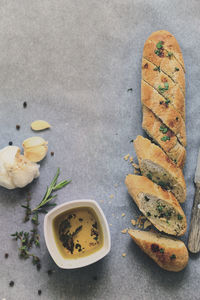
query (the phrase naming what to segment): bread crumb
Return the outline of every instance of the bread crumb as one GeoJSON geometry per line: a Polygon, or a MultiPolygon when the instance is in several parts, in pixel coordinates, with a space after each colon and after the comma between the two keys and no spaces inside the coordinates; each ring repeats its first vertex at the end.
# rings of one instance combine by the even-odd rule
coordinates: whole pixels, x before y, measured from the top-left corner
{"type": "Polygon", "coordinates": [[[125,257],[126,255],[126,253],[122,253],[122,257],[125,257]]]}
{"type": "Polygon", "coordinates": [[[123,214],[120,216],[124,217],[125,215],[125,213],[121,213],[123,214]]]}
{"type": "Polygon", "coordinates": [[[122,230],[121,233],[126,234],[128,230],[128,228],[126,228],[122,230]]]}
{"type": "Polygon", "coordinates": [[[132,163],[132,166],[136,169],[140,169],[139,165],[134,163],[132,163]]]}
{"type": "Polygon", "coordinates": [[[140,217],[139,215],[139,219],[138,217],[136,224],[143,224],[146,219],[147,218],[141,215],[140,217]]]}
{"type": "Polygon", "coordinates": [[[134,174],[136,175],[140,175],[140,171],[138,169],[134,169],[134,174]]]}
{"type": "Polygon", "coordinates": [[[104,203],[104,200],[100,200],[100,203],[104,203]]]}
{"type": "Polygon", "coordinates": [[[113,212],[112,214],[113,218],[115,216],[113,212]]]}
{"type": "Polygon", "coordinates": [[[117,189],[118,185],[119,184],[114,184],[114,188],[115,186],[117,189]]]}
{"type": "Polygon", "coordinates": [[[147,220],[144,222],[144,229],[145,229],[151,226],[151,222],[147,220]]]}
{"type": "Polygon", "coordinates": [[[111,199],[115,198],[114,197],[114,195],[112,194],[108,197],[111,199]]]}
{"type": "Polygon", "coordinates": [[[108,224],[111,226],[112,226],[112,224],[108,224]]]}
{"type": "Polygon", "coordinates": [[[133,161],[133,157],[131,156],[129,158],[131,164],[133,161]]]}
{"type": "Polygon", "coordinates": [[[134,227],[136,225],[136,221],[133,219],[132,218],[131,222],[134,227]]]}
{"type": "Polygon", "coordinates": [[[130,155],[131,154],[128,154],[124,156],[124,160],[127,161],[130,155]]]}

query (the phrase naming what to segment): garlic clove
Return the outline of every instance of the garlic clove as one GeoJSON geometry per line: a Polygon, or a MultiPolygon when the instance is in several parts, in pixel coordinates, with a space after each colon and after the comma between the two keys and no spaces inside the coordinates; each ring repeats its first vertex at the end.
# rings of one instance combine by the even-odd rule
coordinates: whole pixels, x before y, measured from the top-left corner
{"type": "Polygon", "coordinates": [[[28,159],[33,162],[38,162],[42,160],[46,155],[48,150],[48,146],[46,145],[49,143],[42,138],[40,137],[32,137],[27,139],[23,142],[24,154],[24,156],[28,159]]]}
{"type": "Polygon", "coordinates": [[[31,129],[35,131],[38,131],[47,129],[51,127],[49,123],[47,121],[41,120],[37,120],[31,123],[31,129]]]}

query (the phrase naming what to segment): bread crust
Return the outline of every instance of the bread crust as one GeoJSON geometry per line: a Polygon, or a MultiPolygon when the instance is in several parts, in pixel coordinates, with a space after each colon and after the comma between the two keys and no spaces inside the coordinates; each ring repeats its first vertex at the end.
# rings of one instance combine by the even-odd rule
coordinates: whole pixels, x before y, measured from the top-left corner
{"type": "Polygon", "coordinates": [[[134,141],[134,146],[139,163],[140,167],[141,165],[142,160],[149,160],[156,164],[160,166],[173,176],[172,177],[176,179],[177,183],[182,187],[183,191],[183,199],[179,200],[182,204],[185,201],[186,197],[186,186],[182,170],[175,165],[164,152],[161,148],[153,143],[148,139],[141,136],[137,136],[137,137],[134,141]]]}
{"type": "Polygon", "coordinates": [[[151,232],[142,232],[144,231],[130,229],[128,232],[131,237],[138,246],[151,258],[162,268],[168,271],[177,272],[182,270],[186,267],[189,258],[188,251],[185,245],[182,241],[159,234],[151,232]],[[164,252],[160,252],[160,248],[164,250],[164,252]]]}
{"type": "MultiPolygon", "coordinates": [[[[187,221],[184,213],[180,205],[173,194],[171,192],[164,190],[159,186],[144,176],[139,176],[131,174],[130,174],[126,176],[125,183],[128,190],[128,192],[140,210],[143,212],[141,209],[141,203],[139,195],[142,193],[147,194],[149,194],[163,200],[171,206],[182,216],[183,216],[182,223],[184,226],[183,228],[178,235],[181,236],[186,233],[187,227],[187,221]]],[[[151,217],[146,216],[153,224],[158,230],[162,231],[161,227],[155,222],[153,222],[151,217]]],[[[166,233],[171,234],[171,231],[168,225],[169,224],[166,224],[165,231],[166,233]]]]}
{"type": "Polygon", "coordinates": [[[174,53],[174,55],[182,67],[185,73],[185,69],[183,57],[181,49],[175,37],[169,32],[165,30],[160,30],[155,32],[154,32],[149,36],[149,40],[150,39],[156,43],[157,43],[157,41],[163,40],[164,42],[164,47],[166,50],[174,53]]]}
{"type": "Polygon", "coordinates": [[[159,66],[161,70],[165,73],[175,82],[179,85],[185,96],[185,83],[184,64],[182,54],[179,46],[174,36],[170,33],[166,31],[162,30],[162,31],[153,32],[148,38],[145,43],[143,53],[143,57],[157,66],[159,66]],[[161,41],[163,42],[163,46],[162,55],[158,56],[155,52],[157,49],[156,45],[161,41]],[[172,56],[169,56],[169,52],[172,53],[172,56]],[[179,71],[176,71],[175,68],[179,68],[179,71]]]}
{"type": "Polygon", "coordinates": [[[173,106],[171,106],[167,105],[163,99],[163,98],[157,91],[144,81],[142,79],[141,84],[141,98],[142,104],[146,106],[148,108],[165,124],[170,128],[172,132],[174,132],[177,137],[181,143],[185,148],[186,145],[186,135],[185,124],[179,112],[175,110],[173,106]]]}
{"type": "Polygon", "coordinates": [[[156,117],[154,113],[145,106],[143,106],[143,118],[142,127],[151,138],[160,146],[169,157],[176,165],[178,167],[183,168],[184,166],[185,161],[186,157],[186,151],[184,147],[180,144],[177,138],[173,132],[172,132],[169,128],[165,134],[159,129],[165,127],[163,123],[156,117]],[[162,139],[165,135],[169,136],[170,140],[163,141],[162,139]]]}
{"type": "Polygon", "coordinates": [[[173,106],[181,115],[184,121],[185,119],[185,98],[183,93],[179,86],[175,83],[164,73],[159,69],[156,68],[155,65],[143,58],[142,61],[142,79],[148,83],[150,85],[156,90],[158,91],[163,98],[163,101],[167,100],[171,100],[170,101],[168,105],[173,105],[173,106]],[[169,83],[169,89],[162,93],[159,90],[159,86],[163,87],[165,82],[169,83]]]}

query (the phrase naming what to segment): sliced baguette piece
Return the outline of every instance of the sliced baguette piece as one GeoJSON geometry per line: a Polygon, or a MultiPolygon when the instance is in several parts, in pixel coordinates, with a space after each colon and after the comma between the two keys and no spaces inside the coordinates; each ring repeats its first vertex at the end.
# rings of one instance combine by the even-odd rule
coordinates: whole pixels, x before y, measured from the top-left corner
{"type": "Polygon", "coordinates": [[[153,141],[159,145],[173,162],[175,163],[177,167],[183,168],[184,166],[185,161],[186,157],[186,152],[185,148],[181,145],[174,133],[161,122],[154,114],[154,113],[145,106],[143,106],[143,118],[142,127],[153,141]],[[164,141],[166,140],[161,140],[165,137],[163,136],[167,136],[171,139],[164,141]]]}
{"type": "Polygon", "coordinates": [[[171,130],[177,137],[181,143],[185,148],[186,144],[186,134],[185,123],[179,112],[174,109],[173,106],[170,106],[166,104],[162,96],[153,88],[147,83],[146,82],[142,80],[141,83],[141,100],[142,104],[146,106],[148,108],[171,130]]]}
{"type": "Polygon", "coordinates": [[[186,232],[187,226],[187,221],[184,213],[180,205],[172,193],[168,191],[164,190],[159,186],[144,176],[139,176],[131,174],[126,176],[125,183],[127,187],[128,192],[135,202],[139,209],[159,231],[162,231],[168,234],[178,236],[182,236],[186,232]]]}
{"type": "Polygon", "coordinates": [[[184,121],[185,119],[185,97],[182,91],[179,86],[175,83],[164,73],[160,70],[160,68],[155,67],[155,65],[143,58],[142,61],[142,79],[145,81],[155,89],[163,96],[163,100],[169,105],[173,105],[173,106],[181,115],[184,121]],[[166,82],[168,83],[168,89],[164,90],[163,89],[166,82]]]}
{"type": "MultiPolygon", "coordinates": [[[[143,51],[143,57],[154,64],[158,67],[159,66],[162,71],[176,83],[179,85],[185,96],[185,79],[183,57],[181,63],[178,61],[181,61],[177,59],[178,52],[175,51],[175,47],[172,46],[170,51],[168,51],[169,47],[166,47],[167,43],[167,37],[161,34],[157,34],[157,32],[153,32],[148,38],[145,43],[143,51]],[[164,42],[163,47],[160,51],[160,55],[155,53],[157,52],[158,54],[159,50],[157,47],[159,42],[164,42]]],[[[182,55],[180,50],[179,55],[179,56],[182,55]]],[[[168,34],[172,36],[170,33],[168,34]]]]}
{"type": "Polygon", "coordinates": [[[171,191],[175,196],[178,201],[182,203],[186,200],[186,186],[182,170],[175,165],[164,152],[161,148],[153,143],[148,139],[141,136],[137,136],[137,137],[134,141],[134,145],[139,164],[142,175],[146,176],[154,182],[160,185],[164,188],[171,191]]]}
{"type": "Polygon", "coordinates": [[[132,238],[137,245],[151,258],[162,268],[168,271],[178,272],[182,270],[186,267],[189,258],[188,251],[184,243],[177,239],[163,235],[148,231],[145,231],[129,229],[128,233],[132,238]]]}

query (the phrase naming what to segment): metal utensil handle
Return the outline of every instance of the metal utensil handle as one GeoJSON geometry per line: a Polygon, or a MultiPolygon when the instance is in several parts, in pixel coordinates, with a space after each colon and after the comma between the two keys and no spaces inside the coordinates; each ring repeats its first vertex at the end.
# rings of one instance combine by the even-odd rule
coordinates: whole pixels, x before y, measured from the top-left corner
{"type": "Polygon", "coordinates": [[[196,183],[196,188],[193,206],[192,210],[192,214],[190,228],[189,232],[188,247],[189,251],[193,253],[196,253],[200,251],[200,183],[196,183]]]}

